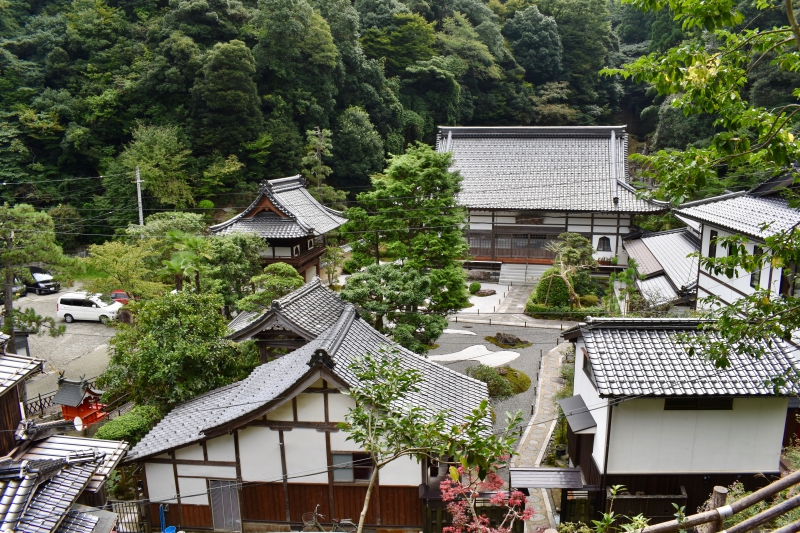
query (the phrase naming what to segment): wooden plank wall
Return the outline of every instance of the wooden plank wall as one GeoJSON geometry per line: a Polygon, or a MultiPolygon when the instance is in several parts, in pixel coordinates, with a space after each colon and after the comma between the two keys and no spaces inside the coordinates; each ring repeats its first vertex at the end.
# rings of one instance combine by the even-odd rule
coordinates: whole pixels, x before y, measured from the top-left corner
{"type": "MultiPolygon", "coordinates": [[[[1,427],[8,429],[16,430],[21,420],[21,416],[18,391],[17,387],[12,387],[9,391],[0,397],[0,421],[1,427]]],[[[2,431],[0,434],[0,455],[5,456],[15,447],[14,431],[2,431]]]]}
{"type": "MultiPolygon", "coordinates": [[[[366,493],[366,485],[334,485],[334,502],[335,510],[331,513],[328,495],[328,486],[324,484],[289,484],[290,509],[292,522],[301,522],[304,513],[313,511],[316,504],[320,504],[319,512],[325,516],[327,521],[331,518],[358,520],[366,493]]],[[[416,487],[380,486],[370,506],[366,519],[367,525],[376,525],[377,512],[380,508],[382,526],[421,526],[423,521],[422,503],[416,487]]],[[[243,486],[241,506],[243,521],[285,521],[285,504],[282,484],[269,483],[243,486]]]]}

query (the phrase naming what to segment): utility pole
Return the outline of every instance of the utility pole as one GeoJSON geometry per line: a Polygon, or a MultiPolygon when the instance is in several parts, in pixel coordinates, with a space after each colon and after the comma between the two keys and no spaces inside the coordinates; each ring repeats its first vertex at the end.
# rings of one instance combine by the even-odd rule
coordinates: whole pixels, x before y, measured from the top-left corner
{"type": "Polygon", "coordinates": [[[142,193],[141,184],[143,183],[140,178],[140,172],[138,164],[136,167],[136,180],[137,192],[138,206],[139,222],[140,226],[144,226],[143,214],[142,197],[142,193]]]}

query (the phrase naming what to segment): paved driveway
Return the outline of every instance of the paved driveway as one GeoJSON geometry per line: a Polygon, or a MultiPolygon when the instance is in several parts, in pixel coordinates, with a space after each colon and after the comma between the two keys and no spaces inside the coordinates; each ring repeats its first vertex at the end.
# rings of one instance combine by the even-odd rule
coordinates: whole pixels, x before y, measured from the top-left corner
{"type": "MultiPolygon", "coordinates": [[[[41,374],[29,380],[26,385],[28,397],[32,398],[38,394],[46,394],[57,390],[57,370],[64,370],[66,378],[94,378],[103,372],[108,365],[109,357],[107,348],[109,340],[116,332],[113,327],[94,322],[77,321],[67,325],[63,320],[56,319],[56,324],[66,326],[66,333],[58,337],[50,337],[47,333],[29,337],[29,347],[31,356],[45,361],[45,374],[41,374]]],[[[68,290],[63,290],[59,293],[38,296],[32,293],[15,301],[15,308],[33,308],[38,314],[55,318],[57,298],[68,290]]]]}

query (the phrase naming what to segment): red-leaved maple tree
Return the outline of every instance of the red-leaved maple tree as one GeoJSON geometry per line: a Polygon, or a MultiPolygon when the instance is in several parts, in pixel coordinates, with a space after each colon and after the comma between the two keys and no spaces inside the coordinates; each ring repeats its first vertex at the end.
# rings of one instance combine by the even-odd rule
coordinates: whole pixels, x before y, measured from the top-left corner
{"type": "Polygon", "coordinates": [[[447,510],[453,516],[452,525],[443,528],[443,533],[510,533],[516,521],[530,520],[534,513],[533,509],[526,507],[527,497],[519,490],[503,491],[504,481],[493,468],[482,481],[474,471],[468,471],[462,465],[456,468],[451,466],[451,476],[443,480],[440,485],[443,501],[447,503],[447,510]],[[479,506],[479,499],[485,499],[487,493],[491,494],[488,504],[506,509],[500,524],[492,525],[489,519],[479,506]]]}

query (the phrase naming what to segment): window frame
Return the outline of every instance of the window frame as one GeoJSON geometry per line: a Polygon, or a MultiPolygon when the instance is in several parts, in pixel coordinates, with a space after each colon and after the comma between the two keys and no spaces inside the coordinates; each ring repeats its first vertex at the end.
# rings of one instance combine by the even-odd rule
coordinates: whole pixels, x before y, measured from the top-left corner
{"type": "MultiPolygon", "coordinates": [[[[757,268],[751,273],[750,280],[750,287],[756,289],[756,290],[760,289],[760,285],[762,272],[762,268],[757,268]]],[[[753,255],[757,257],[763,256],[764,252],[762,247],[754,244],[753,251],[753,255]]]]}
{"type": "Polygon", "coordinates": [[[710,235],[708,251],[707,257],[711,258],[716,258],[717,254],[717,246],[718,232],[715,230],[710,230],[710,235]]]}
{"type": "Polygon", "coordinates": [[[374,469],[374,465],[369,454],[364,452],[342,451],[331,451],[331,467],[334,479],[334,483],[353,484],[369,483],[372,473],[374,469]],[[336,479],[336,472],[351,471],[350,479],[336,479]],[[346,467],[337,467],[334,465],[341,464],[341,456],[348,456],[350,465],[346,467]],[[369,464],[361,464],[360,461],[369,461],[369,464]],[[356,478],[356,472],[360,474],[356,478]]]}
{"type": "Polygon", "coordinates": [[[597,252],[603,251],[601,252],[612,252],[611,243],[610,238],[606,236],[601,236],[598,240],[597,252]],[[603,246],[605,243],[605,247],[603,246]]]}

